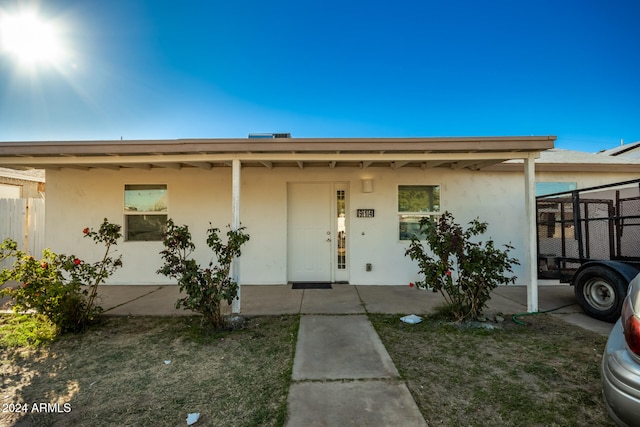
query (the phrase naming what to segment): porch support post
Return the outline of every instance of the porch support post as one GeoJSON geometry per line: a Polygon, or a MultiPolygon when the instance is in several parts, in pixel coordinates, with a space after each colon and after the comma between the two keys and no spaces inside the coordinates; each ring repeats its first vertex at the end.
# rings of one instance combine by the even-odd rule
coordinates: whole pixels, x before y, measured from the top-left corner
{"type": "Polygon", "coordinates": [[[526,265],[527,295],[527,309],[530,313],[538,311],[538,297],[537,256],[537,240],[536,235],[537,231],[536,222],[535,176],[535,162],[536,154],[531,153],[524,159],[525,165],[524,171],[525,177],[525,193],[527,236],[526,240],[528,245],[526,265]]]}
{"type": "MultiPolygon", "coordinates": [[[[232,159],[232,214],[231,229],[236,230],[240,228],[240,201],[241,163],[239,159],[232,159]]],[[[239,277],[239,260],[236,256],[232,262],[232,278],[238,285],[238,289],[237,298],[232,301],[232,313],[236,314],[240,313],[241,307],[241,289],[239,277]]]]}

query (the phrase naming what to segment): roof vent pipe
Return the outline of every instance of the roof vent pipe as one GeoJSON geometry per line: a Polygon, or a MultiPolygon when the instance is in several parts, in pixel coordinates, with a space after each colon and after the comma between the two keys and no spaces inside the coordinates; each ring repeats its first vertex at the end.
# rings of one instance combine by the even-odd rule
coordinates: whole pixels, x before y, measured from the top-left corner
{"type": "Polygon", "coordinates": [[[289,133],[250,133],[247,138],[255,139],[259,139],[264,138],[268,139],[275,138],[291,138],[291,134],[289,133]]]}

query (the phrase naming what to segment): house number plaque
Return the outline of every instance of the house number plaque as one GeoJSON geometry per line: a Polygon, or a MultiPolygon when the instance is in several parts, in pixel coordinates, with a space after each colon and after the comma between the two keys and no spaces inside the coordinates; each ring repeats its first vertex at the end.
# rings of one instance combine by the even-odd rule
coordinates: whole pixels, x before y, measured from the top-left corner
{"type": "Polygon", "coordinates": [[[357,209],[357,217],[360,218],[373,218],[374,216],[375,210],[373,209],[357,209]]]}

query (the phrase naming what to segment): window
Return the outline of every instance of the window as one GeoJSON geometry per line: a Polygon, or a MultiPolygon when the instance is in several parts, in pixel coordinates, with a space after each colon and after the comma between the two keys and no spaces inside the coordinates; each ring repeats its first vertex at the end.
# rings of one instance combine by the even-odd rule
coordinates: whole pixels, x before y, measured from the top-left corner
{"type": "Polygon", "coordinates": [[[124,199],[125,231],[125,241],[161,241],[165,230],[167,219],[167,185],[125,185],[124,199]]]}
{"type": "Polygon", "coordinates": [[[573,182],[536,182],[536,196],[539,196],[551,194],[563,192],[577,190],[577,183],[573,182]]]}
{"type": "Polygon", "coordinates": [[[346,269],[346,230],[345,215],[346,211],[345,190],[336,190],[337,214],[337,269],[342,270],[346,269]]]}
{"type": "Polygon", "coordinates": [[[398,206],[399,228],[399,240],[409,240],[415,236],[422,238],[419,223],[421,219],[436,214],[440,214],[440,186],[426,185],[400,185],[398,188],[398,206]]]}

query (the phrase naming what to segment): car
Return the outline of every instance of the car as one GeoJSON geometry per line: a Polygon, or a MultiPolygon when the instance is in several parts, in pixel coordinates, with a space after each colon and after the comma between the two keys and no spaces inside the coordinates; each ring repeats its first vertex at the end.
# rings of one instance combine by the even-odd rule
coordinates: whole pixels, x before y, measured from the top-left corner
{"type": "Polygon", "coordinates": [[[610,416],[619,426],[640,426],[640,273],[629,284],[627,293],[622,306],[621,314],[610,333],[602,358],[601,369],[604,401],[610,416]]]}

